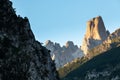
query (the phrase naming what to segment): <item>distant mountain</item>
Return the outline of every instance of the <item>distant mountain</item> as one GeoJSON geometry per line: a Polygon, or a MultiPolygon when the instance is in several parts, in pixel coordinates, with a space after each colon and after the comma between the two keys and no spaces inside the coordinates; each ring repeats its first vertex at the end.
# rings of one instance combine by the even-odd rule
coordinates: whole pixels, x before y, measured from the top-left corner
{"type": "Polygon", "coordinates": [[[112,48],[112,49],[107,51],[107,52],[101,54],[93,58],[87,62],[85,63],[81,66],[75,70],[71,72],[63,79],[61,80],[120,80],[120,47],[115,47],[117,48],[112,48]]]}
{"type": "Polygon", "coordinates": [[[83,55],[83,53],[80,48],[79,49],[77,45],[73,45],[75,44],[71,41],[68,41],[65,46],[62,47],[58,44],[60,43],[54,43],[49,40],[47,41],[46,42],[45,47],[52,52],[50,53],[53,60],[55,60],[56,66],[58,68],[62,67],[69,62],[70,62],[75,59],[79,57],[80,59],[83,55]]]}
{"type": "Polygon", "coordinates": [[[109,31],[107,31],[104,25],[104,23],[101,16],[97,16],[99,17],[96,17],[92,19],[87,22],[87,27],[85,36],[83,40],[83,42],[81,48],[86,55],[87,53],[87,51],[97,46],[103,42],[108,36],[109,35],[109,31]]]}
{"type": "Polygon", "coordinates": [[[36,41],[36,40],[32,31],[30,27],[30,25],[29,21],[27,17],[23,18],[19,16],[16,15],[14,10],[12,7],[12,2],[8,0],[0,0],[0,80],[59,80],[59,78],[56,70],[55,65],[50,56],[49,50],[48,50],[39,43],[41,42],[36,41]]]}

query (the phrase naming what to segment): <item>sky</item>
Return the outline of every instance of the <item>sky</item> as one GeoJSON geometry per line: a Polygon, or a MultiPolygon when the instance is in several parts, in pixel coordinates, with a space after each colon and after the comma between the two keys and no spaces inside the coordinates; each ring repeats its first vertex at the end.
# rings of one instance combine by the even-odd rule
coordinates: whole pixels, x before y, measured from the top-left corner
{"type": "Polygon", "coordinates": [[[50,40],[61,44],[61,46],[65,44],[68,41],[73,41],[75,45],[81,46],[86,30],[86,22],[94,17],[99,16],[99,15],[102,16],[106,29],[112,32],[120,27],[120,0],[12,0],[13,4],[14,9],[15,8],[17,15],[21,15],[23,17],[28,17],[28,18],[30,22],[31,28],[37,40],[41,42],[41,43],[45,43],[46,40],[50,40]]]}

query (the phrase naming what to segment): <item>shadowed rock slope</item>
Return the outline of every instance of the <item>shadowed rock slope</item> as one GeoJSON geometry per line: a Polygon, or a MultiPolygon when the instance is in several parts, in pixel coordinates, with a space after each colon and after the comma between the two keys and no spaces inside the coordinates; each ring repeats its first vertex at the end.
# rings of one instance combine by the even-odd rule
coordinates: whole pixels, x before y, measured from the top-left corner
{"type": "Polygon", "coordinates": [[[59,80],[56,70],[54,62],[51,60],[49,52],[45,47],[41,46],[41,44],[37,41],[36,41],[34,36],[30,28],[30,25],[28,20],[26,17],[24,18],[21,17],[16,15],[14,10],[12,7],[12,2],[11,2],[8,0],[0,0],[0,80],[59,80]]]}
{"type": "Polygon", "coordinates": [[[120,80],[120,47],[115,47],[117,48],[114,48],[102,54],[95,57],[81,66],[75,70],[69,73],[63,80],[120,80]]]}

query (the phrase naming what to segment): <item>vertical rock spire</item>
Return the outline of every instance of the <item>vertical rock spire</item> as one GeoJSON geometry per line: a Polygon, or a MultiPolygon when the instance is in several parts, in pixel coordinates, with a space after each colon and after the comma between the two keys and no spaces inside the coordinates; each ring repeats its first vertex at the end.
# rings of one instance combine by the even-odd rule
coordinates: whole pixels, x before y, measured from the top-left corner
{"type": "Polygon", "coordinates": [[[91,20],[87,22],[87,28],[86,33],[84,38],[83,43],[81,48],[84,52],[86,54],[88,50],[93,48],[101,43],[107,38],[108,34],[105,27],[104,23],[101,16],[97,16],[99,17],[96,17],[91,20]]]}
{"type": "Polygon", "coordinates": [[[88,39],[89,38],[95,39],[98,40],[104,40],[107,36],[106,32],[106,28],[105,27],[102,19],[101,16],[97,16],[99,17],[94,18],[91,20],[87,22],[87,28],[85,37],[88,39]]]}

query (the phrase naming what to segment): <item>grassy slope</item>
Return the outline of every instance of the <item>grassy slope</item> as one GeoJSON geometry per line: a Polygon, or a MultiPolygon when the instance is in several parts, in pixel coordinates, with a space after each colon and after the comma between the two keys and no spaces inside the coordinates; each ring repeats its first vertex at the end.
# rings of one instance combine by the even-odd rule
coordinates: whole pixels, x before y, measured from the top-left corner
{"type": "Polygon", "coordinates": [[[65,77],[68,73],[74,70],[87,61],[89,59],[86,57],[81,57],[83,58],[78,58],[69,63],[64,66],[60,68],[59,68],[58,72],[59,74],[60,79],[61,78],[65,77]]]}

